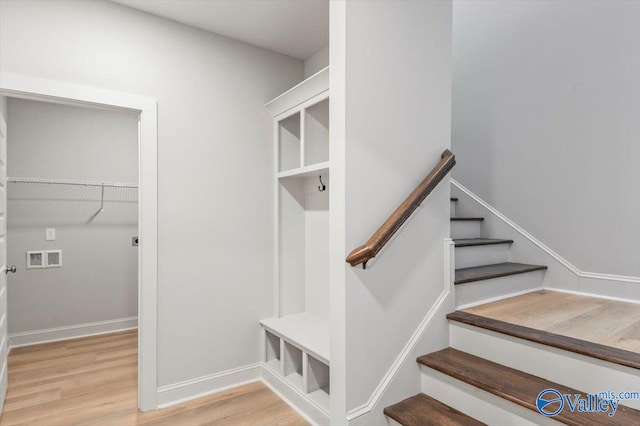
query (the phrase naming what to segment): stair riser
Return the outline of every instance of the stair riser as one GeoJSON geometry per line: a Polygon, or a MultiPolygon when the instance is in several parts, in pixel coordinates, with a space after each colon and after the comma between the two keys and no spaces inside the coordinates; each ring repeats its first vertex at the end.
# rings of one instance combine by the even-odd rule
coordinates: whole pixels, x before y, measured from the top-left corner
{"type": "Polygon", "coordinates": [[[460,247],[456,247],[455,252],[455,267],[459,269],[464,268],[508,262],[509,258],[510,244],[493,244],[491,245],[487,245],[460,247]]]}
{"type": "MultiPolygon", "coordinates": [[[[638,386],[638,370],[540,344],[461,323],[450,321],[450,346],[454,348],[527,373],[586,392],[595,393],[610,390],[617,391],[636,390],[638,386]]],[[[621,401],[621,404],[636,409],[640,409],[640,401],[636,400],[621,401]]]]}
{"type": "Polygon", "coordinates": [[[455,298],[457,307],[473,304],[490,299],[505,295],[537,289],[542,287],[545,271],[541,270],[497,278],[455,285],[455,298]]]}
{"type": "Polygon", "coordinates": [[[452,201],[450,201],[450,215],[451,217],[455,217],[456,215],[456,202],[452,201]]]}
{"type": "Polygon", "coordinates": [[[544,416],[458,380],[427,367],[421,365],[421,380],[422,392],[437,399],[446,404],[482,422],[492,425],[559,425],[560,423],[544,416]]]}
{"type": "Polygon", "coordinates": [[[389,417],[386,417],[388,426],[404,426],[400,424],[400,423],[389,417]]]}
{"type": "Polygon", "coordinates": [[[455,239],[458,238],[481,238],[481,225],[482,221],[451,221],[451,238],[455,239]]]}

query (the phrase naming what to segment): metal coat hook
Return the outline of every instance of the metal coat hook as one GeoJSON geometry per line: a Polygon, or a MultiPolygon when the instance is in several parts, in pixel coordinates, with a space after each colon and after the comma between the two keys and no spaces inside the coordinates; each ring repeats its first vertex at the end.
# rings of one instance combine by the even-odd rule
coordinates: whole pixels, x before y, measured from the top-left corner
{"type": "Polygon", "coordinates": [[[319,193],[320,192],[324,192],[326,190],[326,186],[322,181],[322,177],[320,174],[319,177],[320,186],[318,186],[319,193]]]}

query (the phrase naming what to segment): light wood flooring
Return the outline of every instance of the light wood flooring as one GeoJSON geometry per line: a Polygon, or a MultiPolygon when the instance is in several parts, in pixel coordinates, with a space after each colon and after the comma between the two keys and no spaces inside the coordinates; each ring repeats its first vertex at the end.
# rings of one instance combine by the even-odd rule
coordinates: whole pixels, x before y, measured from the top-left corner
{"type": "Polygon", "coordinates": [[[305,421],[262,383],[257,382],[171,407],[141,414],[137,409],[137,332],[132,331],[13,349],[9,355],[8,366],[9,387],[0,425],[40,425],[55,426],[78,425],[112,425],[116,426],[149,425],[185,426],[192,425],[307,425],[305,421]]]}
{"type": "Polygon", "coordinates": [[[640,353],[640,304],[615,301],[554,291],[543,290],[463,310],[470,313],[523,326],[630,351],[640,353]]]}

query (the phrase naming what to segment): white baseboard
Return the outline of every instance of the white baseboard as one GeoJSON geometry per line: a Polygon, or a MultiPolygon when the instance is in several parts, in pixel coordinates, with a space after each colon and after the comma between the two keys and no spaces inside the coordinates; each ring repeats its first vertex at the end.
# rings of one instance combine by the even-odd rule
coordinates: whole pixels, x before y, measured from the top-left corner
{"type": "Polygon", "coordinates": [[[209,375],[196,378],[157,388],[157,402],[158,408],[164,408],[209,395],[254,382],[260,380],[262,363],[255,363],[244,366],[209,375]]]}
{"type": "Polygon", "coordinates": [[[138,327],[138,316],[118,319],[96,322],[53,328],[9,334],[9,347],[12,348],[72,339],[135,329],[138,327]]]}

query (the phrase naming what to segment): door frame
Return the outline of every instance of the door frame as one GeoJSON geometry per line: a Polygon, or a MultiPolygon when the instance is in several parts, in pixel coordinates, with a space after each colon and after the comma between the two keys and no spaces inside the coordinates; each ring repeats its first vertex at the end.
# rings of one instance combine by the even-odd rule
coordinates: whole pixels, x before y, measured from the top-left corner
{"type": "Polygon", "coordinates": [[[110,109],[133,111],[139,113],[139,130],[138,159],[139,163],[138,202],[138,226],[141,243],[139,247],[138,268],[138,407],[142,412],[157,409],[157,294],[158,262],[158,199],[157,195],[158,183],[157,134],[157,101],[152,98],[73,84],[65,82],[31,77],[8,73],[0,73],[0,95],[11,97],[85,106],[89,105],[110,109]]]}

